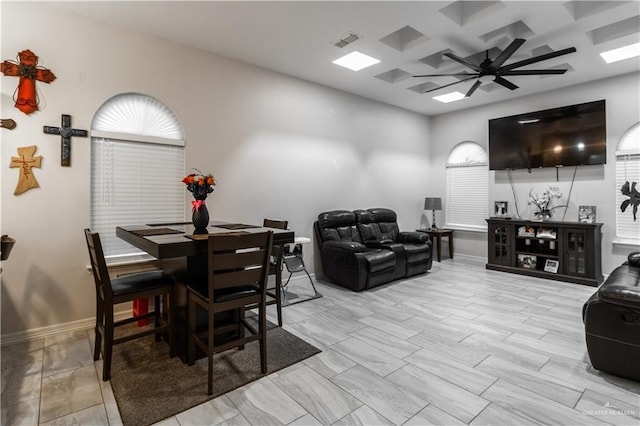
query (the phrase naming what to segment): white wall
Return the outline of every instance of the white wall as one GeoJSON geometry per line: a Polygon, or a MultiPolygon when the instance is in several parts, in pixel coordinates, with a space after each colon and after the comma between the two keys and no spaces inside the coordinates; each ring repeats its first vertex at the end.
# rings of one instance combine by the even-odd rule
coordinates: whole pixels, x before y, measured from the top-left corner
{"type": "MultiPolygon", "coordinates": [[[[445,199],[445,163],[451,149],[461,141],[473,140],[488,150],[488,123],[489,119],[602,99],[606,99],[607,141],[607,164],[602,166],[582,166],[577,169],[570,201],[564,220],[577,221],[577,210],[579,205],[595,205],[597,209],[597,222],[603,222],[602,261],[603,272],[608,273],[623,261],[632,248],[614,245],[615,233],[615,212],[620,207],[616,205],[615,196],[618,189],[615,184],[615,149],[623,133],[640,120],[638,97],[640,90],[640,74],[634,73],[609,79],[591,82],[509,101],[432,117],[431,128],[432,152],[430,181],[445,199]]],[[[558,186],[564,195],[561,200],[565,202],[568,198],[575,167],[559,169],[559,178],[556,182],[556,168],[534,169],[530,174],[525,170],[514,171],[512,175],[520,216],[531,219],[533,211],[527,204],[529,190],[532,188],[540,194],[551,185],[558,186]]],[[[489,185],[489,203],[487,207],[487,216],[493,216],[494,200],[505,200],[509,202],[509,213],[516,214],[516,204],[506,171],[490,172],[489,185]]],[[[486,234],[456,232],[456,252],[486,257],[486,234]]],[[[565,209],[555,209],[553,220],[561,220],[565,209]]]]}
{"type": "MultiPolygon", "coordinates": [[[[170,107],[184,126],[187,139],[187,166],[214,173],[220,184],[207,203],[214,219],[261,223],[263,217],[286,218],[297,235],[312,236],[312,222],[322,210],[387,206],[397,211],[401,228],[414,230],[422,220],[422,201],[429,187],[429,118],[196,50],[124,30],[41,3],[2,2],[2,59],[13,58],[20,51],[29,48],[40,57],[40,64],[52,70],[58,78],[50,84],[36,83],[41,97],[41,111],[27,116],[13,107],[12,95],[19,79],[1,76],[2,118],[13,118],[18,126],[14,131],[1,130],[2,231],[18,240],[9,260],[2,265],[2,335],[91,318],[94,314],[94,288],[86,267],[88,260],[82,229],[89,226],[90,181],[90,139],[72,138],[72,167],[60,167],[60,138],[42,134],[42,125],[59,125],[61,113],[71,114],[74,128],[89,129],[95,111],[112,95],[131,91],[152,95],[170,107]],[[42,168],[34,171],[41,187],[15,197],[13,193],[19,170],[6,167],[19,146],[38,145],[37,155],[43,156],[42,168]]],[[[307,246],[305,254],[312,269],[312,246],[307,246]]]]}

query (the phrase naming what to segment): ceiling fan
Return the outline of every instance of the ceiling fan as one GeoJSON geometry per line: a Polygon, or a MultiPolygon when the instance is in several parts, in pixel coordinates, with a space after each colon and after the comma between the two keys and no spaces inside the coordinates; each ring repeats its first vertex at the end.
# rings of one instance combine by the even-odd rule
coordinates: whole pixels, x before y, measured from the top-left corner
{"type": "Polygon", "coordinates": [[[427,90],[422,93],[427,93],[467,81],[476,79],[475,82],[467,92],[465,97],[470,97],[483,82],[492,81],[505,87],[511,90],[515,90],[519,87],[503,77],[508,76],[541,75],[552,75],[563,74],[568,70],[562,69],[517,70],[515,69],[528,65],[571,53],[576,52],[576,48],[572,47],[544,54],[516,62],[507,65],[503,65],[526,40],[517,38],[513,40],[505,50],[503,51],[493,61],[489,57],[489,52],[487,49],[485,59],[479,64],[475,64],[450,52],[444,53],[443,55],[474,71],[445,74],[434,74],[416,75],[412,77],[424,77],[457,76],[465,77],[459,81],[427,90]]]}

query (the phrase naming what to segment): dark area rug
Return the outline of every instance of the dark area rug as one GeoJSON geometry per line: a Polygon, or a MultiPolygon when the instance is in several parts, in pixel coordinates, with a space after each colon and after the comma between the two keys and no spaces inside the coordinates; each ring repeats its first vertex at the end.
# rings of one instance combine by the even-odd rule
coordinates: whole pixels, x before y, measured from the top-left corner
{"type": "MultiPolygon", "coordinates": [[[[260,371],[259,346],[258,341],[247,344],[244,350],[230,350],[214,356],[214,392],[212,396],[207,396],[207,358],[199,359],[193,367],[181,362],[179,357],[169,358],[168,345],[164,342],[155,342],[154,337],[150,336],[115,346],[112,363],[111,384],[124,426],[133,425],[140,426],[152,424],[235,389],[264,376],[260,371]]],[[[268,374],[277,371],[301,361],[322,351],[290,333],[270,323],[267,334],[268,374]]]]}

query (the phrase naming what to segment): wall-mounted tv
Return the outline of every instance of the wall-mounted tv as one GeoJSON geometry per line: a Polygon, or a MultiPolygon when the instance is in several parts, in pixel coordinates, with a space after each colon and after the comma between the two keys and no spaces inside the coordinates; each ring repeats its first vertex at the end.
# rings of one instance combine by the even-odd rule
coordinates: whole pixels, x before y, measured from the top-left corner
{"type": "Polygon", "coordinates": [[[489,170],[526,169],[548,167],[606,164],[606,133],[605,100],[591,102],[499,118],[489,120],[489,170]]]}

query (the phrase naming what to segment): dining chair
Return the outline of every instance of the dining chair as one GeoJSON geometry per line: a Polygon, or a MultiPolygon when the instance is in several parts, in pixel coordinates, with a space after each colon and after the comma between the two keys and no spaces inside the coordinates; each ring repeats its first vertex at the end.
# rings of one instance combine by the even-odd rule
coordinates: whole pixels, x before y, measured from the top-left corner
{"type": "Polygon", "coordinates": [[[244,344],[258,340],[259,345],[261,372],[267,374],[266,324],[266,289],[273,238],[273,231],[255,233],[235,233],[213,234],[209,236],[207,253],[208,271],[206,280],[187,282],[187,312],[189,328],[187,361],[192,366],[195,362],[195,352],[196,346],[204,352],[208,358],[208,395],[213,394],[213,354],[235,348],[244,349],[244,344]],[[256,306],[258,310],[258,329],[245,319],[246,306],[256,306]],[[204,327],[196,324],[197,308],[205,310],[207,315],[207,321],[204,327]],[[234,321],[222,321],[216,314],[229,311],[233,313],[234,321]],[[248,337],[244,331],[249,331],[248,337]]]}
{"type": "MultiPolygon", "coordinates": [[[[282,313],[282,301],[283,297],[282,276],[284,249],[284,245],[273,245],[270,258],[269,275],[275,275],[275,282],[273,287],[267,287],[267,305],[271,305],[276,304],[278,324],[281,328],[283,324],[282,313]]],[[[286,230],[288,227],[288,221],[284,220],[271,219],[265,218],[263,221],[263,227],[286,230]]]]}
{"type": "Polygon", "coordinates": [[[89,253],[96,291],[96,312],[94,360],[98,360],[101,353],[103,357],[103,381],[110,380],[111,365],[113,346],[135,339],[155,334],[156,341],[160,340],[161,336],[168,336],[170,352],[170,357],[174,357],[176,353],[174,326],[174,280],[160,271],[129,274],[114,279],[110,278],[99,235],[85,228],[84,232],[89,253]],[[118,321],[114,321],[114,306],[137,299],[154,297],[154,311],[129,317],[118,321]],[[129,330],[118,338],[114,336],[116,328],[137,321],[154,318],[152,326],[136,332],[129,330]]]}

